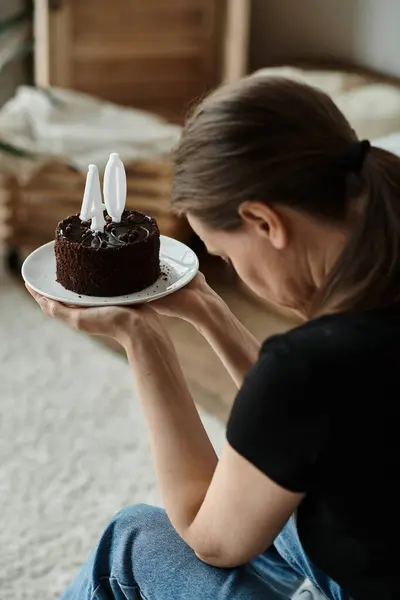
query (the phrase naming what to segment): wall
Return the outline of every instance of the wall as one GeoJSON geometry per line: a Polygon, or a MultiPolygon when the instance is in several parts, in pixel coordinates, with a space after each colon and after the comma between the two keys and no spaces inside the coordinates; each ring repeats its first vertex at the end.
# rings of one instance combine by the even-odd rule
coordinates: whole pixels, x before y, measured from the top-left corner
{"type": "Polygon", "coordinates": [[[287,62],[297,57],[336,58],[372,68],[400,78],[400,0],[253,0],[250,60],[250,67],[254,69],[279,61],[287,62]]]}
{"type": "Polygon", "coordinates": [[[25,0],[0,0],[0,21],[7,19],[15,15],[19,11],[24,9],[26,4],[25,0]]]}
{"type": "MultiPolygon", "coordinates": [[[[31,77],[31,66],[25,50],[23,55],[7,63],[3,67],[3,53],[10,49],[10,43],[14,43],[10,38],[11,33],[9,28],[4,28],[5,24],[9,22],[9,20],[25,11],[28,5],[27,0],[0,0],[0,68],[0,107],[14,92],[16,87],[21,84],[30,81],[31,77]]],[[[25,37],[21,32],[21,40],[25,37]]]]}

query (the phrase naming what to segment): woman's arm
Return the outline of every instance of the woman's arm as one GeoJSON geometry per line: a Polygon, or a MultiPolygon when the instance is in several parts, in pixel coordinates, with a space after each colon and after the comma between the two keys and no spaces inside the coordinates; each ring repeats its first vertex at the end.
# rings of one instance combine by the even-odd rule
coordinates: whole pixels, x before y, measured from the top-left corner
{"type": "Polygon", "coordinates": [[[183,377],[173,345],[157,315],[151,308],[144,306],[137,310],[111,307],[86,309],[74,309],[46,299],[30,290],[45,314],[61,319],[79,330],[92,334],[106,335],[115,339],[125,347],[149,428],[151,449],[164,504],[171,522],[181,536],[202,560],[215,566],[228,567],[245,563],[268,547],[301,500],[303,495],[284,490],[226,444],[219,462],[201,422],[183,377]]]}
{"type": "Polygon", "coordinates": [[[230,567],[245,563],[267,549],[304,496],[281,488],[226,444],[219,462],[201,422],[182,373],[172,342],[158,320],[138,321],[125,345],[130,364],[149,430],[151,449],[165,508],[174,528],[203,561],[215,566],[230,567]]]}
{"type": "Polygon", "coordinates": [[[260,344],[256,339],[240,322],[233,314],[223,300],[207,284],[203,275],[199,274],[193,282],[188,287],[177,293],[153,303],[154,308],[161,314],[178,317],[190,322],[203,336],[208,342],[220,359],[238,387],[240,387],[247,372],[257,360],[260,348],[260,344]]]}
{"type": "Polygon", "coordinates": [[[157,477],[162,494],[164,506],[172,523],[179,533],[183,534],[198,512],[216,468],[218,460],[212,445],[203,426],[183,376],[173,344],[155,312],[148,320],[138,321],[130,328],[131,334],[124,344],[148,427],[151,447],[157,477]]]}

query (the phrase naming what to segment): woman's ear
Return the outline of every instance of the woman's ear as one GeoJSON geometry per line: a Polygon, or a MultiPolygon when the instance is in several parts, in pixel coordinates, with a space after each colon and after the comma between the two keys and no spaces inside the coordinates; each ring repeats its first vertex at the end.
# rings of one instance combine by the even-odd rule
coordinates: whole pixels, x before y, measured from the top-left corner
{"type": "Polygon", "coordinates": [[[269,242],[278,250],[282,250],[286,247],[288,240],[288,233],[287,228],[281,214],[273,208],[263,203],[257,202],[245,201],[239,207],[238,212],[245,226],[253,229],[253,233],[268,238],[269,242]]]}

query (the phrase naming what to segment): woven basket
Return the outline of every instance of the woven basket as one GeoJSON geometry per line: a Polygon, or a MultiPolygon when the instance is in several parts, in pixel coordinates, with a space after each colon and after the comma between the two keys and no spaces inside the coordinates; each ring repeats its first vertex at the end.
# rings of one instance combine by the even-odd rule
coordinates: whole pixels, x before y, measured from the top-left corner
{"type": "MultiPolygon", "coordinates": [[[[0,233],[8,248],[18,252],[23,256],[39,246],[53,239],[57,223],[70,215],[80,213],[85,181],[85,176],[65,164],[57,162],[45,166],[27,185],[20,185],[12,178],[4,178],[0,185],[0,205],[4,214],[1,220],[3,227],[0,233]]],[[[143,161],[125,165],[127,177],[127,208],[136,209],[156,218],[162,234],[187,242],[191,239],[192,234],[187,221],[172,214],[169,205],[170,199],[172,166],[168,161],[155,162],[143,161]]]]}

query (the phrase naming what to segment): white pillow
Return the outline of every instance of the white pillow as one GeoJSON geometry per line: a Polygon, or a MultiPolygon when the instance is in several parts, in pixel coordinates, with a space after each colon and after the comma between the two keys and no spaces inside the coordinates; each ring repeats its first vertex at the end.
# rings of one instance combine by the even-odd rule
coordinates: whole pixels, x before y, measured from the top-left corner
{"type": "Polygon", "coordinates": [[[400,156],[400,131],[371,141],[373,145],[389,151],[399,156],[400,156]]]}
{"type": "Polygon", "coordinates": [[[371,139],[384,136],[400,129],[400,89],[392,85],[379,83],[375,83],[362,86],[337,95],[333,96],[335,102],[345,115],[360,138],[366,138],[371,139]]]}
{"type": "Polygon", "coordinates": [[[332,96],[344,91],[352,89],[368,83],[370,80],[366,77],[358,74],[341,71],[315,70],[306,70],[284,65],[283,67],[274,67],[257,70],[253,75],[258,76],[286,77],[293,80],[300,81],[321,89],[332,96]]]}
{"type": "Polygon", "coordinates": [[[343,112],[360,138],[377,138],[396,131],[400,131],[400,88],[394,85],[376,82],[371,78],[355,73],[340,71],[306,70],[288,66],[262,69],[255,72],[253,76],[282,76],[307,83],[319,88],[328,93],[343,112]]]}

